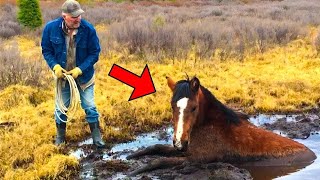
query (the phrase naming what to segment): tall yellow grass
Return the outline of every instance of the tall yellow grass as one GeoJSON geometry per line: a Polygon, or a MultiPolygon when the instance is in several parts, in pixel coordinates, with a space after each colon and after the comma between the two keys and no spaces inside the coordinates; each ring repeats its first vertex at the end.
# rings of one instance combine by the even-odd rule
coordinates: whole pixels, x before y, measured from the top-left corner
{"type": "MultiPolygon", "coordinates": [[[[202,60],[195,63],[194,56],[191,52],[188,60],[173,60],[167,59],[165,63],[148,62],[151,73],[157,92],[130,102],[127,101],[133,89],[126,85],[108,76],[111,67],[115,63],[140,75],[147,62],[133,58],[129,59],[115,52],[103,55],[97,65],[95,93],[95,101],[101,116],[100,120],[104,139],[111,144],[118,141],[123,141],[133,138],[136,132],[148,131],[170,121],[171,115],[170,102],[171,92],[167,86],[165,76],[170,76],[176,80],[184,79],[186,71],[189,76],[197,76],[203,86],[207,87],[218,99],[230,106],[240,108],[248,113],[269,112],[288,112],[305,111],[318,106],[320,95],[319,85],[320,81],[320,61],[309,40],[300,39],[293,42],[284,47],[276,47],[263,54],[249,55],[241,62],[232,59],[222,62],[215,60],[202,60]]],[[[79,163],[75,158],[63,153],[60,147],[56,147],[52,144],[55,134],[55,124],[53,118],[54,102],[53,83],[51,89],[44,89],[15,85],[7,88],[0,92],[0,123],[11,122],[15,125],[7,128],[0,127],[0,179],[53,179],[57,177],[71,178],[76,174],[79,168],[79,163]]],[[[67,140],[77,142],[89,136],[89,129],[84,119],[84,114],[80,109],[78,115],[68,123],[67,132],[67,140]]],[[[36,55],[41,57],[41,52],[31,51],[28,47],[33,48],[31,39],[20,37],[17,39],[22,56],[36,55]]]]}

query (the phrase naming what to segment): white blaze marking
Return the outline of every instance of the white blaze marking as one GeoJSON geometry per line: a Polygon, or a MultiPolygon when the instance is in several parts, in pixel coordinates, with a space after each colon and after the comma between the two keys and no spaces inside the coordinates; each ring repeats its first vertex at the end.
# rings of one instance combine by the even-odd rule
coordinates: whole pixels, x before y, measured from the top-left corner
{"type": "Polygon", "coordinates": [[[186,98],[184,98],[180,99],[177,103],[177,107],[179,108],[179,116],[177,128],[176,139],[179,143],[181,140],[181,139],[183,132],[183,124],[184,110],[187,106],[188,100],[190,99],[186,98]]]}

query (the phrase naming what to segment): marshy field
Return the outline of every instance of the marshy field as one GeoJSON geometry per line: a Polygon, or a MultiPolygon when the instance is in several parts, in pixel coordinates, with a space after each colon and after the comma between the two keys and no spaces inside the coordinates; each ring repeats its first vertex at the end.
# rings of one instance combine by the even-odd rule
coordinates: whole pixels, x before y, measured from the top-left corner
{"type": "MultiPolygon", "coordinates": [[[[186,79],[186,73],[190,77],[197,76],[202,85],[206,87],[223,103],[232,108],[254,116],[261,114],[302,115],[314,115],[310,122],[319,121],[320,81],[320,0],[288,0],[270,1],[250,0],[128,1],[79,0],[85,12],[82,17],[94,25],[100,38],[101,50],[100,58],[96,66],[95,101],[100,114],[100,122],[103,138],[107,144],[106,152],[117,144],[132,141],[142,133],[158,130],[171,124],[172,110],[170,104],[172,93],[166,82],[166,75],[176,80],[186,79]],[[147,63],[157,92],[132,101],[128,101],[133,89],[107,75],[114,63],[139,75],[147,63]]],[[[0,179],[86,179],[80,176],[83,167],[80,159],[69,153],[76,149],[79,143],[90,138],[90,129],[84,118],[85,114],[81,109],[67,124],[67,144],[58,147],[53,144],[56,132],[54,118],[54,82],[53,75],[42,56],[40,46],[42,30],[47,22],[61,15],[60,7],[63,1],[55,0],[40,0],[43,23],[42,27],[30,30],[20,25],[16,19],[18,8],[14,0],[0,0],[0,179]]],[[[112,173],[104,175],[102,179],[112,179],[112,173]]],[[[106,165],[114,166],[110,160],[105,160],[106,165]]],[[[130,162],[121,162],[127,166],[130,167],[130,162]]]]}

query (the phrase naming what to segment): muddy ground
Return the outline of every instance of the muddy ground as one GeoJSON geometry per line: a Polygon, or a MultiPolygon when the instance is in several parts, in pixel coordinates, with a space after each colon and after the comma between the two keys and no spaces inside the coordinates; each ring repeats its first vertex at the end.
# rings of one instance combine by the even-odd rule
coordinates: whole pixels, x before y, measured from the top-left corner
{"type": "MultiPolygon", "coordinates": [[[[131,172],[153,160],[160,158],[160,156],[148,156],[135,160],[130,160],[128,161],[120,158],[122,155],[126,156],[134,151],[130,151],[120,152],[113,154],[107,150],[91,150],[95,148],[90,145],[84,145],[82,148],[84,152],[88,153],[86,157],[79,159],[82,165],[79,179],[163,179],[167,180],[174,179],[220,179],[222,180],[253,179],[249,172],[245,169],[239,168],[230,164],[217,162],[218,163],[200,164],[191,164],[186,162],[182,165],[176,166],[172,168],[160,169],[149,172],[143,173],[137,176],[129,177],[130,172],[131,172]],[[106,160],[105,158],[106,154],[113,158],[106,160]]],[[[291,138],[307,139],[312,133],[319,133],[320,129],[320,119],[317,113],[307,114],[290,116],[290,121],[285,117],[280,118],[273,123],[265,123],[261,124],[261,127],[275,132],[280,132],[291,138]]],[[[167,138],[167,135],[160,134],[159,138],[167,138]]]]}
{"type": "Polygon", "coordinates": [[[317,114],[307,114],[305,115],[300,115],[295,117],[293,121],[288,122],[286,121],[286,117],[278,119],[276,122],[271,124],[267,123],[263,124],[262,127],[271,131],[278,130],[285,134],[288,137],[294,139],[304,139],[308,138],[311,134],[320,132],[320,122],[319,115],[317,114]]]}

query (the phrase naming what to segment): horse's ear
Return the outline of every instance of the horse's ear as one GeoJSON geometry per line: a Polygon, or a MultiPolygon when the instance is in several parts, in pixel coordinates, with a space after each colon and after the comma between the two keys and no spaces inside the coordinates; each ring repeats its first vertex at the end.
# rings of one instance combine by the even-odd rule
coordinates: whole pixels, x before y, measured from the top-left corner
{"type": "Polygon", "coordinates": [[[200,86],[200,82],[198,78],[197,77],[193,77],[190,82],[190,86],[192,91],[195,92],[197,92],[198,91],[200,86]]]}
{"type": "Polygon", "coordinates": [[[169,87],[172,91],[174,91],[175,85],[176,84],[170,77],[166,77],[167,81],[167,83],[169,87]]]}

